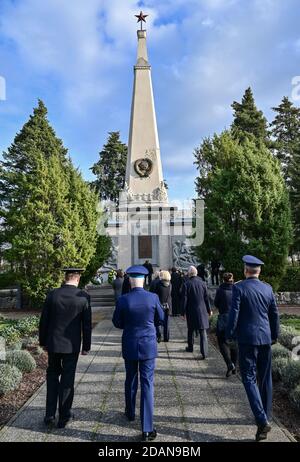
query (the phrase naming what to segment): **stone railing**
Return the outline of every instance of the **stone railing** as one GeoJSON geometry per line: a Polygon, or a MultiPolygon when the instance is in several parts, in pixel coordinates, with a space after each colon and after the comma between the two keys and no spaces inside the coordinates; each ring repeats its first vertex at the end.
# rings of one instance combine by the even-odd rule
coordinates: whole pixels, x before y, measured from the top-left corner
{"type": "MultiPolygon", "coordinates": [[[[278,305],[288,305],[295,306],[299,305],[300,307],[300,292],[279,292],[275,294],[278,305]]],[[[209,285],[208,290],[210,301],[213,307],[213,303],[217,287],[213,286],[214,287],[210,286],[209,285]]]]}

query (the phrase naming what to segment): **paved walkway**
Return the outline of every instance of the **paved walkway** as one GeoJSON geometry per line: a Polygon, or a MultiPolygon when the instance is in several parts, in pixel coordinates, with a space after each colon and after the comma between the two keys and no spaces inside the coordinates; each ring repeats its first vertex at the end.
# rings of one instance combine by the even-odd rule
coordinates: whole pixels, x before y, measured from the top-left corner
{"type": "MultiPolygon", "coordinates": [[[[171,318],[171,342],[159,344],[160,355],[157,361],[155,396],[156,395],[155,421],[158,432],[157,442],[185,442],[252,441],[256,430],[241,382],[235,377],[224,379],[225,368],[222,359],[216,349],[211,345],[209,359],[205,362],[200,360],[198,347],[194,353],[185,353],[185,342],[186,330],[184,321],[178,318],[171,318]]],[[[111,321],[112,308],[103,308],[105,314],[104,319],[94,328],[92,352],[89,356],[81,356],[79,362],[74,403],[75,420],[63,430],[46,431],[42,422],[44,413],[45,397],[45,386],[42,386],[13,419],[0,433],[0,441],[46,441],[52,442],[75,441],[96,441],[101,442],[120,441],[140,441],[140,431],[139,418],[134,422],[129,424],[123,414],[124,406],[123,390],[124,384],[124,370],[120,344],[121,332],[113,327],[111,321]]],[[[268,441],[290,441],[292,436],[275,422],[268,441]]]]}

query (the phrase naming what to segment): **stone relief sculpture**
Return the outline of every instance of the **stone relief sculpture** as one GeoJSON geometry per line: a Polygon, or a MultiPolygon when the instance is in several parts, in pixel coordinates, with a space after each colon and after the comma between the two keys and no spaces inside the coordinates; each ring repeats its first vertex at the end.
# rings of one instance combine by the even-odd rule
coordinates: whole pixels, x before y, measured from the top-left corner
{"type": "Polygon", "coordinates": [[[160,186],[154,190],[152,195],[152,199],[158,201],[163,202],[168,200],[167,191],[166,189],[163,181],[161,181],[160,186]]]}
{"type": "Polygon", "coordinates": [[[196,266],[200,263],[199,262],[192,246],[187,246],[186,241],[184,240],[178,240],[174,242],[173,251],[173,263],[175,267],[185,270],[187,270],[189,266],[193,265],[196,266]]]}

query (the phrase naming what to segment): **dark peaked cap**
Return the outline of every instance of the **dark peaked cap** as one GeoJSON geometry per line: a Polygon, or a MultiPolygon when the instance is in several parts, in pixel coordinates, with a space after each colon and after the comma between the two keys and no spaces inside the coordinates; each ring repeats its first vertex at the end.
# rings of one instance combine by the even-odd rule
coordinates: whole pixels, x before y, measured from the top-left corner
{"type": "Polygon", "coordinates": [[[242,259],[244,263],[248,266],[252,267],[256,267],[264,265],[264,262],[254,256],[250,255],[244,255],[242,259]]]}
{"type": "Polygon", "coordinates": [[[81,273],[85,271],[85,269],[84,268],[72,267],[66,267],[64,269],[63,267],[63,271],[67,274],[74,273],[82,274],[81,273]]]}

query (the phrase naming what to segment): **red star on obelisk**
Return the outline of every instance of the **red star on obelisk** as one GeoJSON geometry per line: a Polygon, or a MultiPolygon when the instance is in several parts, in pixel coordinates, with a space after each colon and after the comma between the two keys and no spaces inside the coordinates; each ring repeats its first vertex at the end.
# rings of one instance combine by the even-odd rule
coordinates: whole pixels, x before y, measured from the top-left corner
{"type": "Polygon", "coordinates": [[[138,23],[141,22],[141,30],[143,30],[142,27],[143,22],[147,23],[146,22],[146,17],[148,17],[148,15],[145,15],[141,10],[139,15],[136,15],[134,16],[138,18],[138,22],[137,20],[138,23]]]}

